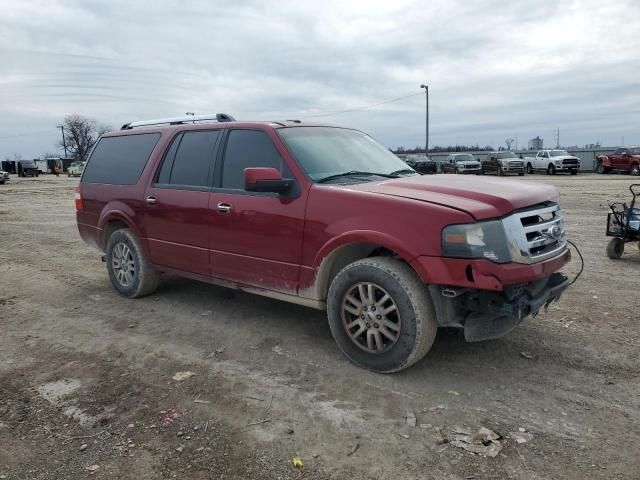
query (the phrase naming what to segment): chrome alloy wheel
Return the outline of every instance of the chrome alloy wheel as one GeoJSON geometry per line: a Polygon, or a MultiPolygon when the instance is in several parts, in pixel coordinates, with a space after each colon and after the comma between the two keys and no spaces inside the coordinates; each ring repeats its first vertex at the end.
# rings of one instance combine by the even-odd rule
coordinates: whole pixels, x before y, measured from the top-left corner
{"type": "Polygon", "coordinates": [[[401,329],[401,321],[398,309],[394,301],[387,291],[375,283],[364,282],[355,284],[344,296],[341,310],[343,326],[350,340],[361,349],[369,353],[380,354],[390,349],[398,340],[401,329]]]}
{"type": "Polygon", "coordinates": [[[114,246],[111,257],[111,265],[116,278],[123,287],[128,287],[133,284],[135,278],[136,268],[135,260],[131,250],[125,243],[119,242],[114,246]]]}

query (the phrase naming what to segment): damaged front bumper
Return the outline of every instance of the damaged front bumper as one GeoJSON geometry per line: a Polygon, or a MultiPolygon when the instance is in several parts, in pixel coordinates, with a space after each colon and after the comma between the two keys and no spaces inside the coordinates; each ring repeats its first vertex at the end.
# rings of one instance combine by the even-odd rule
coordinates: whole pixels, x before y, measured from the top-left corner
{"type": "Polygon", "coordinates": [[[550,303],[558,300],[569,285],[568,277],[557,272],[531,283],[506,286],[502,292],[494,292],[485,290],[458,288],[448,288],[444,286],[430,285],[429,289],[434,301],[439,327],[459,327],[464,329],[465,339],[471,342],[498,338],[508,333],[527,317],[536,315],[544,306],[545,310],[550,303]]]}

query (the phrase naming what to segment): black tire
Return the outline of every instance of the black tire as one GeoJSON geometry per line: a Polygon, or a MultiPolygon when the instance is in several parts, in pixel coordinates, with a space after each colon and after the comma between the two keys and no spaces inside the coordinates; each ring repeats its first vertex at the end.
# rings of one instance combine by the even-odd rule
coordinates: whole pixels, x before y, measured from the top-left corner
{"type": "MultiPolygon", "coordinates": [[[[361,367],[380,373],[391,373],[405,369],[422,359],[433,344],[437,330],[437,323],[435,311],[429,291],[414,271],[405,262],[389,257],[371,257],[351,263],[338,273],[330,285],[327,302],[327,309],[330,328],[339,347],[352,362],[361,367]],[[364,282],[373,284],[389,296],[389,300],[396,308],[393,314],[397,315],[398,323],[397,338],[378,352],[368,351],[347,333],[346,321],[361,322],[357,315],[361,314],[362,322],[369,322],[365,330],[367,342],[369,338],[369,328],[378,327],[375,323],[380,316],[372,313],[373,307],[365,314],[367,307],[350,308],[360,312],[349,318],[342,317],[352,314],[343,310],[343,303],[347,305],[346,298],[359,284],[364,282]]],[[[381,308],[389,303],[373,303],[381,308]]],[[[386,337],[378,336],[384,340],[390,341],[386,337]]],[[[393,333],[388,327],[384,327],[388,332],[393,333]]],[[[384,326],[381,319],[380,330],[384,326]]]]}
{"type": "Polygon", "coordinates": [[[630,174],[634,176],[640,176],[640,165],[636,164],[631,167],[630,174]]]}
{"type": "Polygon", "coordinates": [[[498,169],[497,174],[498,172],[498,176],[503,176],[505,175],[503,170],[501,166],[499,166],[498,169]]]}
{"type": "Polygon", "coordinates": [[[159,281],[159,274],[146,258],[144,251],[138,239],[128,228],[117,230],[111,234],[107,242],[106,255],[106,260],[107,268],[110,280],[114,288],[121,294],[129,298],[139,298],[153,293],[157,288],[159,281]],[[132,268],[131,278],[129,282],[119,279],[116,265],[118,261],[114,261],[114,250],[117,257],[117,248],[123,245],[129,249],[132,268]]]}
{"type": "Polygon", "coordinates": [[[457,167],[455,168],[453,173],[455,174],[459,174],[459,171],[457,167]]]}
{"type": "Polygon", "coordinates": [[[576,175],[578,174],[578,170],[571,170],[570,173],[572,175],[576,175]]]}
{"type": "Polygon", "coordinates": [[[608,244],[606,249],[607,255],[610,259],[620,259],[624,252],[624,240],[620,238],[612,238],[608,244]]]}
{"type": "Polygon", "coordinates": [[[607,173],[607,170],[602,163],[603,162],[598,162],[596,169],[596,173],[600,174],[604,174],[607,173]]]}
{"type": "Polygon", "coordinates": [[[534,172],[534,170],[531,163],[528,163],[526,169],[528,174],[533,174],[534,172]]]}
{"type": "Polygon", "coordinates": [[[520,173],[518,173],[518,176],[524,176],[524,172],[520,173]]]}
{"type": "Polygon", "coordinates": [[[547,171],[547,174],[550,175],[555,175],[556,173],[556,169],[554,165],[553,164],[549,164],[547,171]]]}

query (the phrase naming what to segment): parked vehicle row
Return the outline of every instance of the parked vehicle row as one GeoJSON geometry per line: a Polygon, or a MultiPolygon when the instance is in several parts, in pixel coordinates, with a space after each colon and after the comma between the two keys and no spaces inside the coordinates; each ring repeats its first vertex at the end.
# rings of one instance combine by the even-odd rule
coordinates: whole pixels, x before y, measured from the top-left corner
{"type": "MultiPolygon", "coordinates": [[[[485,178],[481,183],[445,176],[421,176],[369,136],[357,130],[291,121],[271,122],[237,122],[225,114],[134,122],[103,136],[92,152],[76,192],[77,225],[82,239],[104,252],[108,275],[115,290],[129,298],[145,296],[157,289],[160,274],[164,272],[251,292],[327,311],[330,329],[341,350],[357,365],[379,372],[396,372],[418,362],[432,346],[438,327],[461,327],[468,342],[500,337],[562,295],[570,281],[560,271],[570,260],[562,211],[556,202],[559,192],[554,187],[538,184],[522,185],[485,178]]],[[[478,170],[480,164],[454,154],[452,165],[462,171],[462,162],[479,165],[463,169],[478,170]]]]}

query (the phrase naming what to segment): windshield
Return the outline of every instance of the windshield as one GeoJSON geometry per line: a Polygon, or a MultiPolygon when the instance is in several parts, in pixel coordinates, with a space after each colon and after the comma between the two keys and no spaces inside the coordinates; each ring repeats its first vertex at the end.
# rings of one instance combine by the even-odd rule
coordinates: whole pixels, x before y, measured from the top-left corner
{"type": "Polygon", "coordinates": [[[636,147],[631,149],[631,153],[634,155],[640,155],[640,147],[636,147]]]}
{"type": "Polygon", "coordinates": [[[467,161],[475,161],[475,158],[470,154],[460,154],[462,155],[457,155],[454,157],[456,162],[467,161]]]}
{"type": "Polygon", "coordinates": [[[497,154],[497,158],[500,159],[504,159],[519,158],[512,152],[501,152],[497,154]]]}
{"type": "Polygon", "coordinates": [[[22,160],[24,161],[20,161],[21,166],[24,168],[35,168],[35,163],[32,161],[26,161],[22,160]]]}
{"type": "MultiPolygon", "coordinates": [[[[413,173],[403,161],[369,136],[359,131],[332,127],[290,127],[277,130],[278,134],[301,166],[312,180],[317,181],[332,175],[355,171],[380,173],[388,175],[399,171],[413,173]]],[[[360,181],[369,181],[369,179],[359,178],[360,181]]]]}
{"type": "Polygon", "coordinates": [[[567,151],[563,150],[553,150],[549,152],[552,157],[563,156],[570,156],[570,155],[567,151]]]}

